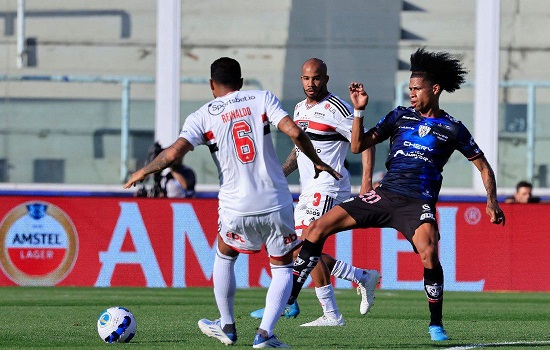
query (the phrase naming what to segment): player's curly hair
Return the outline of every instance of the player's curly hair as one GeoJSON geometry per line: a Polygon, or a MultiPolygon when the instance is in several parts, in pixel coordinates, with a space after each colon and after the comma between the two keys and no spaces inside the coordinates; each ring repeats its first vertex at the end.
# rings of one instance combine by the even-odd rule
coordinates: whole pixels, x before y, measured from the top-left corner
{"type": "Polygon", "coordinates": [[[431,52],[427,51],[423,48],[419,48],[415,53],[411,54],[410,58],[412,77],[422,77],[433,83],[439,84],[443,90],[451,93],[459,89],[461,84],[465,82],[464,77],[467,73],[462,64],[458,59],[449,53],[444,51],[438,52],[431,52]]]}

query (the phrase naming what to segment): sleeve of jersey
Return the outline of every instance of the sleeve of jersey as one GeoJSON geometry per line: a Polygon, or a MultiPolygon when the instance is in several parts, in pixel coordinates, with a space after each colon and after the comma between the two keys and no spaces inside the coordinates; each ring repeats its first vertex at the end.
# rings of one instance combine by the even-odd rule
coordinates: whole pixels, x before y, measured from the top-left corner
{"type": "Polygon", "coordinates": [[[181,131],[179,135],[180,137],[184,138],[194,146],[197,146],[205,143],[204,133],[203,128],[204,129],[201,125],[199,116],[196,112],[187,117],[185,121],[181,131]]]}
{"type": "Polygon", "coordinates": [[[467,128],[461,123],[457,135],[457,148],[469,161],[473,161],[483,155],[483,153],[477,144],[474,140],[471,134],[467,128]]]}
{"type": "Polygon", "coordinates": [[[273,93],[269,91],[265,91],[265,103],[266,113],[269,120],[272,125],[277,126],[281,120],[283,118],[289,114],[283,109],[280,101],[273,93]]]}
{"type": "Polygon", "coordinates": [[[372,129],[378,140],[383,141],[391,137],[397,121],[400,115],[397,108],[390,112],[377,123],[372,129]]]}

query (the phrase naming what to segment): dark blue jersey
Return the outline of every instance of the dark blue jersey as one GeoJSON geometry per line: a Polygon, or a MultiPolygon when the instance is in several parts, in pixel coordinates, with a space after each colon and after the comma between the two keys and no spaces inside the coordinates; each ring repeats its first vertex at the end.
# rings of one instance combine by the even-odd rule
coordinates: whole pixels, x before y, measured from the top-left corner
{"type": "Polygon", "coordinates": [[[380,184],[385,188],[405,196],[436,201],[438,197],[443,178],[442,173],[444,166],[455,149],[460,151],[467,159],[473,160],[483,155],[467,128],[459,121],[444,112],[442,116],[435,118],[423,117],[412,108],[397,107],[377,123],[373,130],[379,142],[390,139],[390,153],[386,162],[387,172],[380,184]]]}

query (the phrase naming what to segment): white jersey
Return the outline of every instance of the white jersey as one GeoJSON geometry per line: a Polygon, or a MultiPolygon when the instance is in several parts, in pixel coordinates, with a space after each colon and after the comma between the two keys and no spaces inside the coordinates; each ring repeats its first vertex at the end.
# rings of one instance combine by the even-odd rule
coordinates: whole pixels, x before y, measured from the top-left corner
{"type": "Polygon", "coordinates": [[[300,176],[301,196],[308,197],[318,192],[327,193],[334,193],[339,196],[349,197],[351,193],[351,188],[349,172],[344,166],[344,162],[350,147],[351,131],[353,122],[352,107],[337,96],[329,93],[323,100],[312,106],[307,104],[305,99],[296,105],[294,112],[294,122],[308,134],[320,159],[329,165],[343,176],[340,180],[336,180],[327,172],[320,173],[317,179],[314,179],[315,172],[313,164],[309,158],[303,154],[296,147],[298,168],[300,176]]]}
{"type": "Polygon", "coordinates": [[[194,146],[204,144],[208,146],[218,170],[220,188],[218,197],[220,208],[238,215],[251,215],[272,212],[292,203],[292,197],[271,139],[269,123],[277,126],[281,119],[288,114],[282,107],[277,97],[269,91],[249,90],[251,91],[235,91],[211,101],[187,117],[181,131],[180,136],[186,139],[194,146]]]}

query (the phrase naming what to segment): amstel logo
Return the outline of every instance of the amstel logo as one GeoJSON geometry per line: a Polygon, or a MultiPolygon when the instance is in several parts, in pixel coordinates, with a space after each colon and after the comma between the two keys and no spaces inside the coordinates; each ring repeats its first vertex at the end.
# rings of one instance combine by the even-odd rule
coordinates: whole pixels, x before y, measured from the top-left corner
{"type": "Polygon", "coordinates": [[[78,251],[78,237],[73,224],[67,214],[58,207],[50,203],[38,201],[24,203],[14,208],[5,216],[0,225],[0,261],[2,269],[9,278],[18,285],[27,286],[52,286],[63,280],[71,270],[76,260],[78,251]]]}

